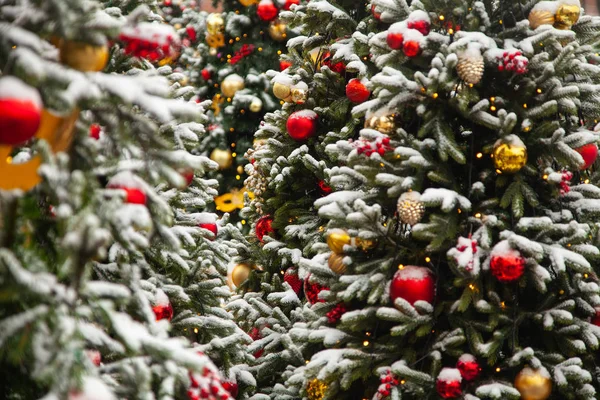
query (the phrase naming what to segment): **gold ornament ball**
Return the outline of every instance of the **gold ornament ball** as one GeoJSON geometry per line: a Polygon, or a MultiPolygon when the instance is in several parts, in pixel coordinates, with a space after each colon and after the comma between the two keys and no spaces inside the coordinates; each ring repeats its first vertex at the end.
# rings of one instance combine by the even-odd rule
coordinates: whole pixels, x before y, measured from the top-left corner
{"type": "Polygon", "coordinates": [[[387,134],[392,133],[395,129],[395,125],[394,118],[390,115],[383,115],[379,116],[375,116],[367,117],[365,121],[365,128],[369,128],[377,130],[382,133],[387,134]]]}
{"type": "Polygon", "coordinates": [[[523,142],[515,135],[508,135],[506,138],[498,140],[494,146],[493,153],[494,162],[495,166],[500,172],[509,174],[518,172],[521,168],[525,166],[527,162],[527,150],[523,142]]]}
{"type": "Polygon", "coordinates": [[[234,96],[237,91],[244,89],[245,86],[244,79],[240,76],[236,74],[233,74],[226,77],[221,84],[221,91],[223,95],[230,98],[234,96]]]}
{"type": "Polygon", "coordinates": [[[258,0],[239,0],[239,1],[241,5],[246,7],[250,6],[259,2],[258,0]]]}
{"type": "Polygon", "coordinates": [[[261,100],[257,97],[254,97],[249,106],[249,110],[252,112],[260,112],[262,108],[263,104],[261,100]]]}
{"type": "Polygon", "coordinates": [[[240,287],[248,278],[252,269],[248,264],[241,263],[243,264],[238,264],[232,269],[231,274],[231,281],[236,287],[240,287]]]}
{"type": "Polygon", "coordinates": [[[214,35],[224,32],[224,20],[221,14],[213,13],[208,16],[206,21],[207,31],[209,34],[214,35]]]}
{"type": "Polygon", "coordinates": [[[66,40],[59,40],[59,51],[60,61],[64,64],[76,70],[87,72],[95,72],[103,70],[109,58],[109,51],[107,45],[101,46],[90,45],[89,43],[66,40]]]}
{"type": "Polygon", "coordinates": [[[216,55],[216,48],[219,48],[225,46],[225,41],[224,34],[222,33],[219,33],[215,34],[210,34],[206,35],[206,41],[210,48],[211,54],[211,55],[216,55]],[[215,50],[213,54],[212,53],[213,48],[215,50]]]}
{"type": "Polygon", "coordinates": [[[544,10],[537,10],[533,9],[530,13],[528,17],[529,23],[531,29],[535,29],[542,25],[553,25],[555,22],[555,16],[550,11],[544,10]]]}
{"type": "Polygon", "coordinates": [[[549,398],[552,390],[552,381],[548,372],[543,368],[535,370],[529,367],[526,367],[517,374],[514,385],[520,393],[522,400],[544,400],[549,398]]]}
{"type": "Polygon", "coordinates": [[[331,270],[336,273],[341,275],[346,273],[347,268],[343,261],[344,256],[336,253],[332,252],[328,260],[328,265],[331,270]]]}
{"type": "Polygon", "coordinates": [[[397,204],[397,211],[401,222],[412,226],[418,223],[423,217],[425,212],[425,208],[423,204],[420,200],[420,192],[410,191],[402,194],[399,198],[397,204]]]}
{"type": "Polygon", "coordinates": [[[311,400],[322,400],[325,395],[327,390],[327,386],[324,382],[316,378],[308,382],[306,390],[308,399],[311,400]]]}
{"type": "Polygon", "coordinates": [[[216,162],[221,170],[229,168],[232,165],[233,159],[231,151],[228,149],[224,150],[220,149],[214,149],[210,155],[210,159],[216,162]]]}
{"type": "Polygon", "coordinates": [[[286,31],[287,33],[287,25],[278,20],[276,20],[271,23],[268,30],[270,36],[273,40],[277,41],[281,41],[285,40],[287,36],[286,31]]]}
{"type": "Polygon", "coordinates": [[[580,7],[574,4],[564,4],[558,7],[555,17],[554,27],[558,29],[565,30],[570,29],[578,20],[580,16],[580,7]]]}
{"type": "Polygon", "coordinates": [[[327,238],[327,244],[330,250],[338,254],[344,253],[343,252],[344,245],[351,245],[351,239],[349,235],[345,231],[341,230],[335,230],[330,232],[327,238]]]}
{"type": "Polygon", "coordinates": [[[300,88],[293,88],[291,91],[291,101],[297,104],[303,104],[306,102],[307,96],[307,90],[300,88]]]}
{"type": "Polygon", "coordinates": [[[275,82],[273,85],[273,93],[277,98],[281,100],[285,100],[290,97],[291,93],[291,87],[279,82],[275,82]]]}

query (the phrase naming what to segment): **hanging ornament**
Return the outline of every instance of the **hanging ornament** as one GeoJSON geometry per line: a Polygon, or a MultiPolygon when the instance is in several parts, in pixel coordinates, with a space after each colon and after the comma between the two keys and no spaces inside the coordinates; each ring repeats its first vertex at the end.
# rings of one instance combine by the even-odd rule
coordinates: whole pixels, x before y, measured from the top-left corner
{"type": "MultiPolygon", "coordinates": [[[[97,140],[101,139],[100,138],[101,133],[102,129],[101,129],[100,125],[96,124],[91,124],[89,130],[89,136],[94,139],[97,140]]],[[[0,102],[1,104],[1,99],[0,102]]]]}
{"type": "Polygon", "coordinates": [[[380,132],[388,135],[394,132],[396,128],[393,115],[378,115],[374,114],[370,115],[368,113],[365,122],[365,128],[369,128],[377,130],[380,132]]]}
{"type": "Polygon", "coordinates": [[[444,399],[453,399],[458,398],[462,396],[462,392],[461,385],[462,379],[461,374],[459,370],[454,368],[443,368],[440,372],[436,380],[436,388],[439,395],[444,399]]]}
{"type": "Polygon", "coordinates": [[[190,186],[193,181],[194,177],[194,170],[192,169],[184,169],[180,171],[179,171],[181,175],[185,180],[186,184],[186,186],[190,186]]]}
{"type": "Polygon", "coordinates": [[[591,167],[595,162],[598,156],[598,146],[594,143],[590,143],[576,149],[577,152],[583,157],[584,163],[580,168],[580,170],[585,170],[591,167]]]}
{"type": "Polygon", "coordinates": [[[33,138],[40,126],[42,111],[42,101],[38,91],[34,88],[25,84],[24,82],[12,76],[0,77],[0,144],[13,146],[24,143],[33,138]]]}
{"type": "Polygon", "coordinates": [[[322,400],[325,396],[327,389],[326,383],[316,378],[308,382],[306,390],[308,398],[308,400],[322,400]]]}
{"type": "Polygon", "coordinates": [[[274,233],[274,230],[272,226],[273,220],[272,216],[267,215],[258,219],[256,223],[255,230],[256,235],[258,239],[261,243],[264,243],[263,239],[265,235],[270,236],[270,234],[274,233]]]}
{"type": "Polygon", "coordinates": [[[423,217],[425,213],[425,209],[424,204],[420,201],[421,193],[414,191],[410,191],[402,194],[399,198],[397,204],[397,209],[400,220],[403,224],[407,224],[413,226],[417,224],[423,217]]]}
{"type": "Polygon", "coordinates": [[[539,7],[534,7],[529,14],[528,18],[529,22],[530,29],[535,29],[542,25],[553,25],[555,22],[555,17],[553,12],[543,9],[537,8],[539,7]]]}
{"type": "Polygon", "coordinates": [[[212,74],[210,70],[205,68],[201,70],[201,74],[202,78],[204,81],[208,81],[211,80],[212,76],[212,74]]]}
{"type": "Polygon", "coordinates": [[[301,110],[293,113],[288,117],[286,125],[287,131],[291,138],[297,141],[301,141],[306,140],[315,135],[316,133],[318,121],[318,116],[313,110],[301,110]]]}
{"type": "Polygon", "coordinates": [[[476,84],[480,82],[483,76],[484,70],[484,59],[479,49],[475,44],[471,43],[464,52],[461,53],[458,58],[457,69],[457,73],[461,80],[462,80],[468,84],[476,84]]]}
{"type": "Polygon", "coordinates": [[[403,52],[407,57],[411,58],[415,57],[420,54],[422,49],[421,44],[423,43],[424,39],[423,35],[418,31],[414,29],[407,29],[403,34],[403,43],[402,48],[403,52]]]}
{"type": "Polygon", "coordinates": [[[195,42],[197,38],[197,33],[194,27],[195,26],[189,25],[186,28],[186,33],[189,38],[189,39],[191,42],[195,42]]]}
{"type": "Polygon", "coordinates": [[[351,239],[350,235],[346,232],[340,229],[334,229],[336,230],[331,230],[327,237],[327,245],[331,251],[337,254],[342,254],[344,251],[344,245],[351,245],[351,239]]]}
{"type": "Polygon", "coordinates": [[[457,246],[451,249],[447,252],[448,258],[452,260],[455,267],[463,276],[478,276],[480,271],[480,249],[477,240],[463,237],[458,237],[457,246]]]}
{"type": "Polygon", "coordinates": [[[390,27],[390,32],[389,30],[386,39],[386,41],[388,45],[391,49],[398,50],[402,48],[403,46],[404,38],[402,33],[400,32],[392,32],[390,27]]]}
{"type": "Polygon", "coordinates": [[[239,0],[240,4],[243,6],[247,7],[258,3],[259,0],[239,0]]]}
{"type": "Polygon", "coordinates": [[[314,304],[318,302],[325,302],[325,300],[319,297],[320,292],[324,290],[328,290],[330,289],[317,283],[310,283],[310,274],[304,281],[304,292],[307,300],[310,304],[314,304]]]}
{"type": "Polygon", "coordinates": [[[252,112],[256,113],[261,111],[262,110],[263,102],[258,97],[254,97],[251,102],[249,106],[249,110],[252,112]]]}
{"type": "Polygon", "coordinates": [[[209,46],[211,49],[210,53],[211,55],[216,55],[216,49],[225,46],[225,37],[223,33],[219,33],[217,34],[207,34],[205,37],[206,42],[209,46]],[[214,50],[214,54],[213,53],[214,50]]]}
{"type": "Polygon", "coordinates": [[[579,19],[581,12],[581,7],[576,4],[563,4],[558,7],[555,16],[555,21],[553,25],[555,28],[563,30],[571,29],[572,25],[574,25],[579,19]]]}
{"type": "Polygon", "coordinates": [[[286,0],[284,4],[283,9],[287,11],[290,10],[290,9],[292,5],[296,5],[300,4],[300,1],[298,0],[286,0]]]}
{"type": "Polygon", "coordinates": [[[401,266],[394,276],[390,284],[390,297],[393,303],[398,298],[402,298],[412,305],[417,301],[425,301],[432,304],[435,296],[435,276],[428,268],[408,265],[409,266],[401,266]]]}
{"type": "Polygon", "coordinates": [[[225,27],[225,23],[223,18],[221,14],[217,13],[210,13],[206,20],[206,28],[209,35],[215,35],[224,33],[225,27]]]}
{"type": "Polygon", "coordinates": [[[213,214],[207,213],[201,213],[204,215],[202,216],[203,222],[198,222],[198,227],[209,231],[214,235],[209,239],[213,241],[215,237],[216,238],[218,231],[218,226],[215,220],[215,216],[213,214]]]}
{"type": "Polygon", "coordinates": [[[597,326],[600,326],[600,308],[597,308],[596,311],[595,315],[591,318],[590,323],[597,326]]]}
{"type": "Polygon", "coordinates": [[[328,260],[328,265],[331,270],[337,274],[342,275],[346,273],[347,268],[343,261],[344,257],[343,255],[337,254],[334,252],[332,252],[328,260]]]}
{"type": "Polygon", "coordinates": [[[308,95],[308,85],[304,82],[299,82],[291,88],[291,101],[295,103],[296,104],[303,104],[306,102],[308,95]]]}
{"type": "Polygon", "coordinates": [[[218,164],[220,170],[228,169],[232,165],[233,161],[232,153],[230,149],[221,149],[215,148],[210,155],[210,159],[218,164]]]}
{"type": "Polygon", "coordinates": [[[157,289],[155,296],[153,305],[152,309],[156,317],[157,321],[164,319],[171,321],[174,314],[174,311],[171,303],[167,295],[161,290],[157,289]]]}
{"type": "Polygon", "coordinates": [[[545,400],[549,398],[552,391],[552,382],[551,377],[547,370],[543,367],[537,369],[533,369],[529,367],[525,367],[516,376],[514,385],[520,393],[522,400],[545,400]]]}
{"type": "Polygon", "coordinates": [[[270,23],[268,31],[271,38],[276,41],[282,41],[286,39],[287,35],[287,25],[279,20],[275,20],[270,23]]]}
{"type": "Polygon", "coordinates": [[[494,246],[491,252],[490,265],[491,274],[502,283],[509,283],[518,280],[523,274],[525,269],[526,261],[517,250],[511,248],[507,240],[503,240],[494,246]]]}
{"type": "Polygon", "coordinates": [[[273,87],[273,93],[278,99],[282,100],[287,101],[287,99],[291,97],[291,85],[288,85],[284,83],[278,82],[274,82],[273,87]]]}
{"type": "Polygon", "coordinates": [[[323,55],[322,60],[322,65],[324,65],[328,67],[332,71],[342,75],[345,74],[346,68],[345,64],[341,61],[335,62],[333,62],[333,57],[330,52],[328,52],[323,55]]]}
{"type": "Polygon", "coordinates": [[[367,100],[370,96],[370,92],[364,83],[359,79],[355,78],[350,80],[346,86],[346,95],[349,100],[354,103],[361,103],[367,100]]]}
{"type": "Polygon", "coordinates": [[[430,31],[430,19],[427,13],[421,10],[418,10],[411,12],[407,20],[407,29],[414,29],[420,32],[422,35],[427,36],[430,31]]]}
{"type": "Polygon", "coordinates": [[[244,79],[239,75],[235,74],[231,74],[224,79],[221,84],[221,91],[224,96],[230,98],[234,97],[237,91],[244,89],[245,85],[244,79]]]}
{"type": "Polygon", "coordinates": [[[292,62],[285,60],[281,60],[280,63],[280,71],[284,71],[285,70],[293,65],[292,62]]]}
{"type": "Polygon", "coordinates": [[[140,179],[128,171],[124,171],[117,174],[110,179],[107,184],[107,188],[112,189],[119,189],[125,191],[126,194],[124,202],[130,204],[140,204],[145,205],[147,200],[143,184],[140,179]]]}
{"type": "Polygon", "coordinates": [[[280,11],[276,7],[271,0],[261,0],[257,7],[257,14],[260,19],[264,21],[271,21],[275,19],[280,11]]]}
{"type": "Polygon", "coordinates": [[[168,24],[152,23],[147,23],[143,22],[133,26],[127,26],[123,27],[119,36],[119,40],[125,44],[124,50],[125,54],[153,61],[157,61],[165,59],[171,61],[177,59],[181,45],[179,37],[172,26],[168,24]]]}
{"type": "Polygon", "coordinates": [[[299,277],[297,268],[291,267],[285,271],[284,276],[284,281],[288,283],[296,294],[299,295],[302,290],[303,285],[304,281],[299,277]]]}
{"type": "Polygon", "coordinates": [[[222,381],[221,386],[234,398],[236,398],[238,394],[239,390],[238,383],[233,381],[222,381]]]}
{"type": "Polygon", "coordinates": [[[381,21],[381,14],[376,8],[375,4],[372,4],[371,9],[371,13],[373,16],[377,21],[381,21]]]}
{"type": "Polygon", "coordinates": [[[527,150],[524,144],[518,136],[511,134],[497,141],[494,146],[493,152],[494,164],[498,171],[502,173],[516,173],[527,164],[527,150]]]}
{"type": "Polygon", "coordinates": [[[336,324],[347,311],[347,309],[344,303],[338,303],[334,308],[327,313],[326,314],[327,319],[328,317],[328,322],[331,324],[336,324]]]}
{"type": "Polygon", "coordinates": [[[460,372],[463,379],[468,382],[474,381],[479,375],[481,371],[481,368],[476,359],[473,355],[469,354],[463,354],[458,360],[456,367],[460,372]]]}
{"type": "MultiPolygon", "coordinates": [[[[253,327],[249,333],[249,336],[253,339],[251,340],[256,341],[263,338],[260,330],[256,327],[253,327]]],[[[261,357],[264,352],[264,349],[260,349],[253,353],[253,356],[257,359],[261,357]]]]}
{"type": "Polygon", "coordinates": [[[104,45],[97,46],[84,42],[72,41],[64,39],[61,39],[58,45],[60,62],[77,70],[87,72],[95,72],[103,70],[109,58],[109,51],[108,46],[104,45]]]}
{"type": "Polygon", "coordinates": [[[318,186],[322,195],[326,195],[331,194],[333,190],[332,189],[324,180],[319,180],[318,182],[318,186]]]}
{"type": "Polygon", "coordinates": [[[233,284],[236,288],[240,287],[248,278],[252,269],[248,264],[243,263],[235,265],[230,272],[230,276],[228,276],[228,281],[233,284]]]}

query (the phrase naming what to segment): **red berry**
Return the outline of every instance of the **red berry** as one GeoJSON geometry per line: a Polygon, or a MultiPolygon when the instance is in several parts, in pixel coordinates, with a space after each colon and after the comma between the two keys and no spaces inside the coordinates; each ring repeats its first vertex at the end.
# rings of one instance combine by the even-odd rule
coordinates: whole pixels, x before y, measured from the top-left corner
{"type": "Polygon", "coordinates": [[[192,26],[187,26],[186,28],[186,32],[188,36],[192,42],[196,41],[196,39],[197,37],[195,28],[192,26]]]}
{"type": "Polygon", "coordinates": [[[277,16],[279,11],[272,1],[268,0],[262,0],[257,7],[257,14],[260,19],[264,21],[270,21],[274,20],[277,16]]]}
{"type": "Polygon", "coordinates": [[[413,41],[405,41],[403,45],[403,50],[404,54],[408,57],[413,57],[417,56],[420,52],[421,50],[419,42],[413,41]]]}
{"type": "Polygon", "coordinates": [[[96,124],[92,124],[89,129],[89,133],[90,137],[96,140],[99,140],[101,132],[101,128],[100,125],[96,124]]]}
{"type": "Polygon", "coordinates": [[[207,81],[211,79],[211,71],[210,71],[207,69],[202,69],[201,74],[202,77],[204,81],[207,81]]]}
{"type": "Polygon", "coordinates": [[[350,80],[346,86],[346,95],[351,102],[356,103],[361,103],[367,100],[370,96],[370,92],[364,84],[358,79],[355,78],[350,80]]]}

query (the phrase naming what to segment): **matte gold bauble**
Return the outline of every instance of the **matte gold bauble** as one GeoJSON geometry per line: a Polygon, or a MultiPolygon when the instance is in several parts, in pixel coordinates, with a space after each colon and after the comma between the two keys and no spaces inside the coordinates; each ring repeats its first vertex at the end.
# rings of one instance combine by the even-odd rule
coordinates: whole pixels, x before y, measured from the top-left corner
{"type": "Polygon", "coordinates": [[[101,71],[105,66],[108,60],[109,55],[108,46],[95,46],[85,42],[71,41],[63,39],[59,41],[59,54],[61,63],[80,71],[89,72],[94,72],[101,71]]]}
{"type": "Polygon", "coordinates": [[[548,372],[543,368],[535,370],[529,367],[526,367],[517,374],[514,385],[520,393],[522,400],[545,400],[549,398],[552,390],[552,381],[548,372]]]}
{"type": "Polygon", "coordinates": [[[529,19],[529,24],[531,29],[535,29],[542,25],[553,25],[555,22],[555,16],[550,11],[544,10],[532,10],[529,14],[528,21],[529,19]]]}
{"type": "MultiPolygon", "coordinates": [[[[206,41],[209,46],[211,50],[225,46],[225,41],[224,34],[222,33],[219,33],[215,34],[210,34],[206,35],[206,41]]],[[[215,56],[216,52],[215,50],[215,54],[210,53],[215,56]]]]}
{"type": "Polygon", "coordinates": [[[347,269],[346,265],[343,262],[343,260],[344,256],[336,253],[332,252],[328,260],[328,265],[331,270],[336,273],[341,275],[345,273],[347,269]]]}
{"type": "Polygon", "coordinates": [[[390,115],[386,115],[376,116],[366,117],[365,124],[365,128],[369,128],[377,130],[382,133],[388,134],[392,133],[395,129],[395,125],[394,118],[390,115]]]}
{"type": "Polygon", "coordinates": [[[249,110],[252,112],[260,112],[262,109],[263,104],[261,100],[257,97],[254,97],[249,106],[249,110]]]}
{"type": "Polygon", "coordinates": [[[287,36],[286,31],[287,33],[287,25],[278,20],[272,22],[269,26],[269,27],[268,31],[271,38],[276,41],[281,41],[285,40],[287,36]]]}
{"type": "Polygon", "coordinates": [[[277,82],[276,81],[273,85],[273,93],[277,98],[281,100],[285,100],[290,97],[291,93],[291,87],[281,83],[277,82]]]}
{"type": "Polygon", "coordinates": [[[223,95],[229,98],[233,97],[237,91],[244,89],[245,86],[244,79],[240,76],[236,74],[233,74],[226,77],[221,84],[221,91],[223,95]]]}
{"type": "Polygon", "coordinates": [[[221,33],[223,33],[224,29],[224,20],[221,14],[213,13],[208,16],[206,21],[207,31],[209,34],[214,35],[221,33]]]}
{"type": "Polygon", "coordinates": [[[236,287],[240,287],[243,283],[243,282],[247,280],[252,269],[248,264],[241,263],[243,264],[238,264],[234,266],[231,272],[231,281],[236,287]]]}
{"type": "Polygon", "coordinates": [[[241,5],[246,7],[250,6],[259,2],[258,0],[239,0],[239,1],[241,5]]]}
{"type": "Polygon", "coordinates": [[[229,168],[232,165],[233,159],[231,151],[228,149],[224,150],[220,149],[214,149],[210,155],[210,159],[216,162],[221,170],[229,168]]]}
{"type": "Polygon", "coordinates": [[[554,27],[558,29],[565,30],[570,29],[579,19],[581,10],[579,6],[574,4],[571,5],[567,4],[562,4],[558,9],[556,13],[555,18],[554,27]]]}
{"type": "Polygon", "coordinates": [[[351,245],[351,239],[349,235],[345,231],[341,230],[333,230],[327,237],[327,244],[330,250],[338,254],[344,253],[343,252],[344,245],[351,245]]]}
{"type": "Polygon", "coordinates": [[[494,146],[493,155],[495,167],[502,173],[516,173],[527,164],[527,150],[523,142],[515,135],[508,135],[506,138],[498,140],[494,146]]]}

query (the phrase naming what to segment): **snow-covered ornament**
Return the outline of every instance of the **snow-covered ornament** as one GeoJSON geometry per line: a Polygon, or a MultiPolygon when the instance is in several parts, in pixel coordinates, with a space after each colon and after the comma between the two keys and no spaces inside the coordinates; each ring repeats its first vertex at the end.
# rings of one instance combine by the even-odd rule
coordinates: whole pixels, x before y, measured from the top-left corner
{"type": "Polygon", "coordinates": [[[264,236],[270,236],[274,231],[272,224],[273,223],[273,219],[269,214],[258,219],[256,223],[255,230],[256,236],[258,240],[262,243],[264,243],[264,236]]]}
{"type": "Polygon", "coordinates": [[[355,78],[350,80],[346,86],[346,95],[349,100],[354,103],[362,103],[367,100],[368,100],[370,96],[370,92],[364,83],[359,79],[355,78]]]}
{"type": "Polygon", "coordinates": [[[168,297],[162,290],[158,289],[156,293],[152,309],[156,317],[156,320],[159,321],[165,319],[169,321],[173,318],[174,312],[172,305],[168,297]]]}
{"type": "Polygon", "coordinates": [[[292,113],[288,118],[286,124],[287,132],[291,138],[297,141],[303,141],[308,139],[316,134],[318,120],[318,116],[313,110],[302,110],[292,113]]]}
{"type": "Polygon", "coordinates": [[[205,68],[201,70],[201,75],[203,80],[206,81],[212,80],[211,79],[212,77],[212,73],[209,69],[205,68]]]}
{"type": "Polygon", "coordinates": [[[453,399],[458,398],[462,396],[462,390],[461,388],[462,378],[461,374],[459,370],[454,368],[443,368],[440,372],[436,380],[436,388],[439,395],[441,397],[444,399],[453,399]]]}
{"type": "Polygon", "coordinates": [[[286,85],[285,83],[279,82],[274,82],[273,87],[273,93],[278,99],[286,101],[291,98],[291,85],[286,85]]]}
{"type": "Polygon", "coordinates": [[[215,220],[215,218],[214,214],[208,213],[201,213],[202,216],[198,224],[198,227],[210,231],[213,235],[208,239],[213,240],[215,239],[218,233],[218,226],[215,220]]]}
{"type": "Polygon", "coordinates": [[[308,97],[308,85],[304,82],[300,82],[297,84],[293,86],[291,90],[291,101],[296,104],[304,104],[306,101],[308,97]]]}
{"type": "MultiPolygon", "coordinates": [[[[261,339],[262,339],[262,335],[260,329],[256,327],[253,327],[249,333],[249,335],[252,339],[254,341],[261,339]]],[[[264,352],[264,349],[260,349],[253,353],[254,358],[260,358],[264,352]]]]}
{"type": "Polygon", "coordinates": [[[517,135],[511,134],[500,139],[494,144],[493,153],[492,152],[495,166],[500,173],[507,173],[511,174],[517,172],[527,164],[527,148],[520,138],[517,135]]]}
{"type": "Polygon", "coordinates": [[[194,177],[194,170],[192,169],[183,169],[179,171],[179,172],[184,179],[185,179],[186,185],[186,186],[190,186],[192,184],[194,177]]]}
{"type": "Polygon", "coordinates": [[[584,163],[580,168],[580,170],[584,170],[590,168],[595,162],[598,156],[598,146],[594,143],[590,143],[575,149],[583,157],[584,163]]]}
{"type": "Polygon", "coordinates": [[[555,28],[563,30],[571,29],[571,28],[579,19],[581,12],[581,7],[576,4],[561,4],[556,12],[555,17],[555,21],[553,25],[555,28]]]}
{"type": "Polygon", "coordinates": [[[323,286],[316,282],[310,282],[310,274],[304,281],[304,292],[307,300],[310,304],[314,304],[318,302],[325,302],[325,300],[319,298],[319,293],[324,290],[329,290],[329,288],[323,286]]]}
{"type": "Polygon", "coordinates": [[[402,47],[403,52],[406,56],[411,58],[415,57],[420,54],[421,50],[421,46],[419,41],[411,40],[404,40],[402,47]]]}
{"type": "Polygon", "coordinates": [[[391,49],[397,50],[402,48],[404,40],[403,34],[400,32],[393,32],[390,30],[387,35],[386,37],[386,41],[388,45],[391,49]]]}
{"type": "Polygon", "coordinates": [[[327,389],[327,384],[319,379],[315,378],[308,382],[306,389],[308,400],[322,400],[325,396],[327,389]]]}
{"type": "Polygon", "coordinates": [[[257,7],[257,14],[260,19],[264,21],[270,21],[274,20],[277,16],[279,12],[277,8],[271,0],[261,0],[257,7]]]}
{"type": "Polygon", "coordinates": [[[322,61],[322,65],[326,66],[334,72],[338,73],[339,74],[344,74],[346,70],[346,66],[345,65],[342,61],[334,62],[332,56],[330,52],[326,52],[321,59],[322,61]]]}
{"type": "Polygon", "coordinates": [[[220,170],[228,169],[232,165],[233,161],[232,153],[230,149],[223,149],[215,148],[210,154],[210,159],[218,164],[220,170]]]}
{"type": "Polygon", "coordinates": [[[369,250],[376,246],[376,241],[367,239],[362,239],[357,237],[353,238],[345,231],[341,229],[333,229],[328,233],[327,240],[327,244],[330,249],[333,253],[340,254],[344,252],[344,245],[354,246],[359,248],[364,251],[369,250]]]}
{"type": "Polygon", "coordinates": [[[224,32],[225,26],[225,22],[222,15],[219,13],[210,13],[206,19],[206,27],[208,34],[214,35],[219,34],[224,32]]]}
{"type": "Polygon", "coordinates": [[[203,399],[210,400],[234,400],[233,394],[228,390],[237,391],[237,383],[233,382],[221,382],[220,377],[215,372],[210,369],[205,367],[201,373],[189,371],[189,376],[191,383],[187,391],[187,396],[188,400],[199,400],[203,399]]]}
{"type": "Polygon", "coordinates": [[[524,273],[526,262],[525,258],[516,250],[511,248],[507,240],[503,240],[494,246],[491,252],[490,263],[490,268],[492,275],[502,283],[509,283],[518,280],[524,273]]]}
{"type": "Polygon", "coordinates": [[[283,9],[287,11],[290,10],[290,9],[292,5],[296,5],[300,4],[300,1],[298,0],[286,0],[284,4],[283,9]]]}
{"type": "Polygon", "coordinates": [[[552,391],[552,382],[551,377],[547,370],[543,367],[537,369],[533,369],[529,367],[525,367],[516,375],[514,385],[520,393],[522,400],[545,400],[549,398],[552,391]]]}
{"type": "Polygon", "coordinates": [[[326,315],[330,324],[334,324],[338,322],[341,318],[344,313],[348,311],[344,303],[338,303],[333,309],[329,311],[326,315]]]}
{"type": "Polygon", "coordinates": [[[333,191],[333,189],[323,180],[319,180],[318,182],[318,186],[321,193],[324,196],[332,193],[333,191]]]}
{"type": "Polygon", "coordinates": [[[484,59],[479,49],[475,45],[470,45],[466,50],[459,55],[457,66],[457,74],[462,80],[468,84],[476,84],[480,82],[483,76],[484,70],[484,59]]]}
{"type": "Polygon", "coordinates": [[[449,250],[447,254],[450,259],[454,261],[454,264],[458,270],[466,275],[475,276],[479,275],[480,267],[479,248],[476,240],[463,237],[458,237],[457,246],[449,250]]]}
{"type": "Polygon", "coordinates": [[[176,32],[172,26],[168,24],[150,23],[143,22],[133,26],[126,26],[120,31],[119,40],[125,44],[124,50],[125,54],[154,61],[167,59],[170,61],[177,59],[181,45],[180,40],[176,32]]]}
{"type": "Polygon", "coordinates": [[[413,226],[419,222],[423,217],[425,213],[425,209],[424,204],[420,201],[421,193],[414,191],[410,191],[402,194],[397,201],[397,210],[400,220],[403,224],[407,224],[413,226]]]}
{"type": "Polygon", "coordinates": [[[268,30],[270,36],[273,40],[278,41],[282,41],[286,39],[287,37],[287,24],[284,23],[279,20],[275,20],[270,23],[268,30]]]}
{"type": "Polygon", "coordinates": [[[417,10],[412,12],[409,16],[407,23],[407,29],[414,29],[420,32],[422,35],[427,36],[430,31],[430,21],[429,17],[426,12],[421,10],[417,10]]]}
{"type": "Polygon", "coordinates": [[[297,268],[291,267],[285,271],[284,276],[284,281],[288,283],[296,294],[299,295],[303,287],[304,281],[299,277],[297,268]]]}
{"type": "Polygon", "coordinates": [[[390,134],[394,132],[396,128],[396,126],[393,115],[382,115],[373,113],[372,115],[367,114],[364,127],[373,129],[377,130],[382,133],[386,134],[390,134]]]}
{"type": "Polygon", "coordinates": [[[463,379],[468,382],[474,381],[479,375],[481,371],[481,367],[474,356],[470,354],[464,354],[458,359],[456,367],[460,372],[463,379]]]}
{"type": "Polygon", "coordinates": [[[596,314],[591,318],[590,323],[597,326],[600,326],[600,309],[596,309],[596,314]]]}
{"type": "Polygon", "coordinates": [[[408,265],[408,266],[401,265],[399,270],[395,274],[390,284],[390,296],[392,303],[398,298],[402,298],[412,305],[418,301],[425,301],[432,304],[435,296],[435,276],[429,268],[408,265]]]}
{"type": "Polygon", "coordinates": [[[338,254],[334,252],[332,252],[328,260],[328,265],[331,270],[337,274],[341,274],[339,275],[345,274],[347,268],[343,261],[344,257],[343,255],[338,254]]]}
{"type": "Polygon", "coordinates": [[[237,382],[231,381],[223,381],[221,384],[223,388],[224,389],[234,398],[236,398],[238,394],[239,391],[239,387],[237,382]]]}
{"type": "Polygon", "coordinates": [[[0,145],[17,145],[25,142],[31,139],[36,133],[41,123],[42,105],[42,101],[38,91],[17,78],[10,76],[0,77],[0,145]]]}
{"type": "Polygon", "coordinates": [[[140,179],[128,171],[124,171],[115,175],[108,181],[107,188],[112,189],[119,189],[125,191],[126,194],[125,199],[125,203],[132,204],[139,204],[146,205],[147,197],[140,179]]]}
{"type": "Polygon", "coordinates": [[[257,97],[254,97],[251,102],[249,106],[249,110],[252,112],[256,113],[261,111],[263,106],[263,103],[261,99],[257,97]]]}
{"type": "Polygon", "coordinates": [[[371,12],[373,16],[377,21],[381,21],[381,12],[378,12],[376,8],[375,4],[372,4],[371,8],[371,12]]]}
{"type": "Polygon", "coordinates": [[[555,22],[555,17],[554,13],[548,10],[539,8],[540,7],[534,7],[529,14],[528,18],[529,22],[530,29],[535,29],[542,25],[553,25],[555,22]]]}
{"type": "Polygon", "coordinates": [[[224,79],[221,84],[221,91],[224,96],[231,98],[240,90],[244,89],[245,85],[244,79],[239,75],[235,74],[231,74],[224,79]]]}

